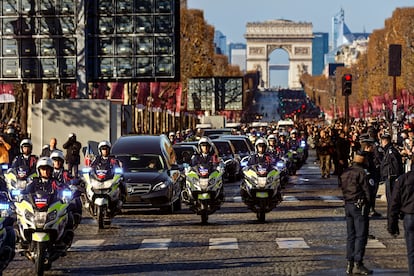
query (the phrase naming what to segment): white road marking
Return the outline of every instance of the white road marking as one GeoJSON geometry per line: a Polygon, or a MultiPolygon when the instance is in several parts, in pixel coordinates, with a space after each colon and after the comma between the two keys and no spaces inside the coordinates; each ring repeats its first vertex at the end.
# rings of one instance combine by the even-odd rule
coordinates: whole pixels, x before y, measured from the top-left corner
{"type": "Polygon", "coordinates": [[[299,201],[296,197],[292,196],[283,196],[283,201],[288,202],[297,202],[299,201]]]}
{"type": "Polygon", "coordinates": [[[303,238],[297,237],[292,237],[290,238],[277,238],[276,241],[277,244],[280,249],[284,249],[303,248],[310,248],[304,240],[303,238]]]}
{"type": "Polygon", "coordinates": [[[241,196],[235,196],[234,198],[233,196],[233,201],[231,202],[242,202],[242,200],[241,196]]]}
{"type": "Polygon", "coordinates": [[[343,203],[343,200],[336,196],[320,196],[321,199],[326,202],[339,203],[343,203]]]}
{"type": "Polygon", "coordinates": [[[171,243],[172,239],[144,239],[142,242],[140,247],[139,250],[167,250],[170,243],[171,243]]]}
{"type": "Polygon", "coordinates": [[[209,241],[209,248],[210,250],[219,249],[229,249],[231,250],[238,249],[238,245],[237,240],[236,238],[211,238],[209,241]]]}
{"type": "Polygon", "coordinates": [[[78,240],[74,242],[68,250],[69,251],[91,251],[95,250],[104,243],[105,240],[101,239],[97,240],[78,240]]]}
{"type": "Polygon", "coordinates": [[[380,248],[386,248],[386,246],[381,242],[377,239],[368,239],[368,241],[366,247],[367,248],[377,249],[380,248]]]}

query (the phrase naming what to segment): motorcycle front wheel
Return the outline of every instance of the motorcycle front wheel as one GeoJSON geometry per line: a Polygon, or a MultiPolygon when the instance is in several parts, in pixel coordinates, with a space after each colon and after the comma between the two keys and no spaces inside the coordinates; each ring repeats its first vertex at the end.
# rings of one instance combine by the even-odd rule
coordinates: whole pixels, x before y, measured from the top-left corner
{"type": "Polygon", "coordinates": [[[264,211],[260,211],[258,212],[257,213],[257,217],[258,221],[263,223],[264,222],[265,222],[266,213],[264,211]]]}
{"type": "Polygon", "coordinates": [[[207,224],[208,222],[208,214],[205,212],[201,214],[201,223],[203,224],[207,224]]]}
{"type": "Polygon", "coordinates": [[[97,211],[97,215],[98,225],[99,229],[104,229],[104,221],[106,210],[106,206],[98,206],[97,211]]]}
{"type": "Polygon", "coordinates": [[[46,244],[44,243],[37,243],[36,245],[36,249],[35,268],[36,274],[39,276],[43,276],[44,274],[45,268],[46,244]]]}

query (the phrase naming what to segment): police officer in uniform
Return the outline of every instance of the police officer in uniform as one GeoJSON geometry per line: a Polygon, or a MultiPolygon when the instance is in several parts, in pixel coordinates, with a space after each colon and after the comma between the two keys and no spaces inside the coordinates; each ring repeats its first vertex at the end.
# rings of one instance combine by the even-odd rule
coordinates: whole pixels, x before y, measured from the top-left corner
{"type": "Polygon", "coordinates": [[[209,165],[213,167],[217,167],[220,163],[220,161],[217,155],[213,149],[213,144],[211,140],[207,137],[201,137],[199,141],[198,142],[198,150],[199,152],[193,155],[191,161],[191,166],[196,166],[201,164],[205,165],[209,165]]]}
{"type": "Polygon", "coordinates": [[[414,276],[414,171],[409,171],[401,176],[395,181],[391,198],[391,201],[389,205],[388,224],[388,232],[394,236],[399,236],[399,231],[398,220],[399,218],[403,219],[403,224],[404,224],[408,263],[410,276],[414,276]]]}
{"type": "Polygon", "coordinates": [[[358,274],[367,275],[373,272],[363,265],[363,260],[368,237],[369,221],[368,217],[370,202],[370,192],[367,174],[364,168],[364,156],[360,153],[356,153],[353,160],[352,166],[344,170],[340,177],[341,181],[341,188],[343,193],[345,204],[345,213],[347,229],[347,247],[346,251],[347,265],[346,272],[348,275],[353,273],[358,274]]]}
{"type": "Polygon", "coordinates": [[[395,180],[404,172],[402,162],[402,158],[398,150],[392,145],[391,140],[391,136],[388,132],[381,135],[381,146],[384,152],[383,158],[380,165],[381,181],[383,183],[385,183],[386,196],[387,202],[387,206],[389,209],[389,205],[391,198],[391,196],[395,180]]]}

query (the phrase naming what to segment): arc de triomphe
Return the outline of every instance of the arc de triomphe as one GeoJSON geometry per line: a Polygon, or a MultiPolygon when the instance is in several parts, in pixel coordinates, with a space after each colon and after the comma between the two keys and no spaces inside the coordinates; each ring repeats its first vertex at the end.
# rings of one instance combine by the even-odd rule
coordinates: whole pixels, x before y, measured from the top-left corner
{"type": "Polygon", "coordinates": [[[288,53],[289,59],[289,64],[288,85],[290,89],[297,89],[301,88],[299,79],[301,74],[305,72],[312,73],[312,44],[313,36],[312,23],[300,23],[287,20],[272,20],[263,22],[247,23],[246,28],[247,30],[245,36],[247,44],[247,62],[246,66],[247,70],[260,70],[264,88],[269,88],[270,84],[269,69],[269,57],[272,52],[277,49],[283,49],[288,53]]]}

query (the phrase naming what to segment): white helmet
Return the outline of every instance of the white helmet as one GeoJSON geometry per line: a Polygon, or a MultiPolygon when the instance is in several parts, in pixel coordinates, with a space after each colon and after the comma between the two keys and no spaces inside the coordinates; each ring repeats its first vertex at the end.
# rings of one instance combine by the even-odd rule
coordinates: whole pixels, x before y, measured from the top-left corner
{"type": "Polygon", "coordinates": [[[65,160],[63,152],[59,150],[55,150],[51,153],[50,157],[52,160],[57,159],[61,159],[63,161],[65,160]]]}
{"type": "Polygon", "coordinates": [[[39,177],[40,175],[39,168],[43,166],[47,166],[50,167],[51,170],[53,170],[53,162],[51,158],[47,157],[42,157],[37,161],[36,166],[36,170],[39,177]]]}
{"type": "Polygon", "coordinates": [[[101,141],[98,146],[98,150],[101,154],[101,148],[104,147],[108,147],[109,149],[110,150],[112,146],[110,142],[105,140],[103,141],[101,141]]]}
{"type": "Polygon", "coordinates": [[[32,150],[33,145],[31,140],[29,139],[23,139],[20,144],[20,149],[22,154],[23,153],[23,149],[22,151],[23,146],[29,146],[32,150]]]}
{"type": "Polygon", "coordinates": [[[260,144],[264,144],[265,148],[265,150],[267,149],[268,145],[267,140],[263,138],[260,138],[256,140],[255,144],[256,152],[257,150],[257,146],[260,144]]]}
{"type": "Polygon", "coordinates": [[[212,142],[208,137],[204,136],[203,137],[202,136],[198,142],[198,149],[200,152],[201,154],[201,145],[203,144],[207,144],[209,147],[209,151],[212,151],[213,146],[212,142]]]}
{"type": "Polygon", "coordinates": [[[292,129],[294,130],[291,130],[290,135],[297,134],[297,130],[296,129],[292,129]]]}
{"type": "Polygon", "coordinates": [[[274,134],[270,134],[267,138],[268,141],[272,139],[275,140],[276,140],[276,136],[274,134]]]}

